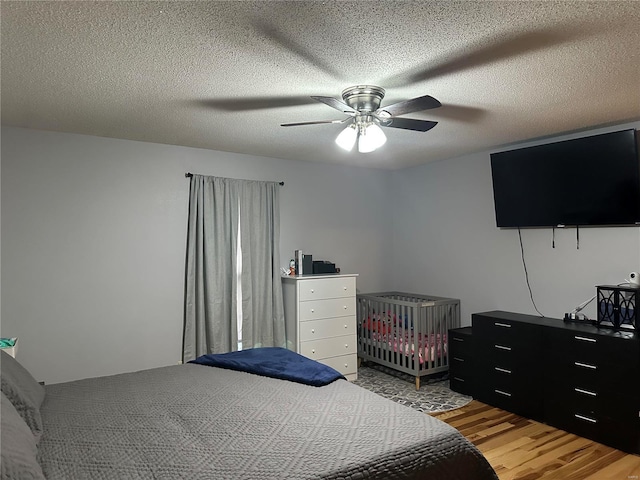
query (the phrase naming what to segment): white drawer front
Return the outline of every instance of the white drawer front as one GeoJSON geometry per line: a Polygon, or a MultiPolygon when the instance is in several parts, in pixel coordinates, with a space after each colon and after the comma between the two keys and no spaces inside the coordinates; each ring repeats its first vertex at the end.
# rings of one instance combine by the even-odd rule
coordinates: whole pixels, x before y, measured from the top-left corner
{"type": "Polygon", "coordinates": [[[304,280],[299,283],[300,293],[300,301],[320,299],[335,298],[355,296],[356,292],[356,277],[338,277],[336,278],[314,279],[304,280]]]}
{"type": "Polygon", "coordinates": [[[356,339],[354,335],[343,336],[302,342],[300,344],[300,354],[309,358],[316,360],[337,356],[356,353],[356,339]]]}
{"type": "Polygon", "coordinates": [[[321,300],[304,301],[299,303],[299,316],[301,322],[312,320],[344,316],[355,316],[356,312],[356,301],[355,297],[345,297],[343,298],[337,298],[321,300]]]}
{"type": "Polygon", "coordinates": [[[356,317],[354,315],[346,317],[332,318],[308,321],[300,323],[299,328],[300,342],[347,335],[355,335],[356,331],[356,317]]]}
{"type": "Polygon", "coordinates": [[[320,362],[333,368],[338,371],[345,376],[351,374],[356,373],[357,369],[357,355],[349,354],[351,355],[347,355],[336,357],[332,357],[320,360],[320,362]]]}

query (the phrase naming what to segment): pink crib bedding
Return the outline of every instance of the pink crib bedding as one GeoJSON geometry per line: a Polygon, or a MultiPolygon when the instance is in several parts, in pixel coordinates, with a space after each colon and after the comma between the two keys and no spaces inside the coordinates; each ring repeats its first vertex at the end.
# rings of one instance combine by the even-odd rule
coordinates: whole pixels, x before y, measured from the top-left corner
{"type": "Polygon", "coordinates": [[[429,362],[441,357],[447,353],[447,334],[428,334],[416,333],[412,330],[393,326],[386,322],[378,321],[373,321],[369,319],[362,324],[362,332],[368,339],[382,344],[389,349],[402,354],[413,357],[417,355],[419,363],[429,362]]]}

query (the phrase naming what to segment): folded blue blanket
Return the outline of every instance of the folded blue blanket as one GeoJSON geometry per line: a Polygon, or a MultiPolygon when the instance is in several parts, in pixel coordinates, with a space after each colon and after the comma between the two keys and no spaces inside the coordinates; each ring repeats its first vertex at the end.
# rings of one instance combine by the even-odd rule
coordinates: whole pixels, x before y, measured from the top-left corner
{"type": "Polygon", "coordinates": [[[246,372],[259,375],[286,380],[313,386],[324,386],[338,379],[346,378],[333,368],[310,359],[284,348],[276,347],[264,347],[220,354],[211,354],[203,355],[187,363],[192,363],[246,372]]]}

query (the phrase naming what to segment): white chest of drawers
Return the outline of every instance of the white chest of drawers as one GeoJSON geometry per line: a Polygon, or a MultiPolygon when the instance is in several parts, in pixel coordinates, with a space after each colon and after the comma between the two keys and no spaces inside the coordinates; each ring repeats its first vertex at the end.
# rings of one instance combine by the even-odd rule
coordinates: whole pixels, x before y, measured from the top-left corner
{"type": "Polygon", "coordinates": [[[349,380],[355,380],[357,376],[356,307],[356,274],[342,274],[340,275],[322,275],[282,277],[287,341],[288,347],[296,352],[330,366],[340,372],[349,380]]]}

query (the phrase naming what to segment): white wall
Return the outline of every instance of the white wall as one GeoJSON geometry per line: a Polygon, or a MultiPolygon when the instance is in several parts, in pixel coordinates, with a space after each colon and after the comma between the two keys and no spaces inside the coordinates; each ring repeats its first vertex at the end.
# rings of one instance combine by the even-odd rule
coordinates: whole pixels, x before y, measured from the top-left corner
{"type": "MultiPolygon", "coordinates": [[[[392,183],[394,209],[392,257],[395,289],[461,299],[463,325],[470,325],[472,313],[497,309],[536,315],[526,286],[517,229],[497,229],[495,221],[489,151],[394,172],[392,183]]],[[[552,229],[522,229],[525,258],[534,299],[538,308],[545,316],[559,318],[596,293],[595,285],[620,283],[633,271],[640,271],[640,230],[637,226],[616,228],[580,228],[580,249],[576,249],[576,228],[556,229],[556,249],[552,248],[552,229]]],[[[640,122],[519,145],[526,146],[627,128],[640,128],[640,122]]],[[[595,319],[595,308],[593,303],[583,311],[595,319]]],[[[577,194],[589,194],[578,189],[577,194]]]]}
{"type": "MultiPolygon", "coordinates": [[[[296,248],[313,253],[315,258],[335,261],[345,272],[359,273],[358,289],[367,292],[391,289],[461,298],[464,325],[470,324],[470,313],[498,309],[534,314],[524,277],[517,231],[495,228],[489,152],[462,157],[395,172],[298,162],[165,145],[11,128],[2,128],[1,336],[20,336],[19,360],[39,379],[51,383],[177,363],[181,355],[184,256],[188,192],[185,171],[238,178],[284,181],[281,198],[281,262],[284,267],[296,248]]],[[[559,317],[596,293],[594,285],[621,282],[631,270],[640,271],[640,231],[638,227],[581,229],[580,249],[576,250],[575,229],[556,230],[556,249],[551,249],[551,229],[523,229],[524,251],[537,308],[546,316],[559,317]]],[[[640,127],[639,122],[581,134],[640,127]]],[[[593,316],[593,306],[584,311],[593,316]]]]}
{"type": "Polygon", "coordinates": [[[177,363],[181,356],[184,265],[189,182],[183,174],[189,172],[248,179],[285,181],[281,194],[281,265],[286,266],[296,248],[313,253],[314,258],[335,261],[342,271],[359,273],[358,288],[366,292],[389,289],[385,257],[390,253],[391,237],[379,234],[380,221],[391,216],[387,202],[390,178],[388,172],[371,169],[323,165],[140,142],[12,128],[2,128],[2,193],[1,336],[20,336],[19,359],[38,379],[49,383],[129,371],[177,363]]]}

